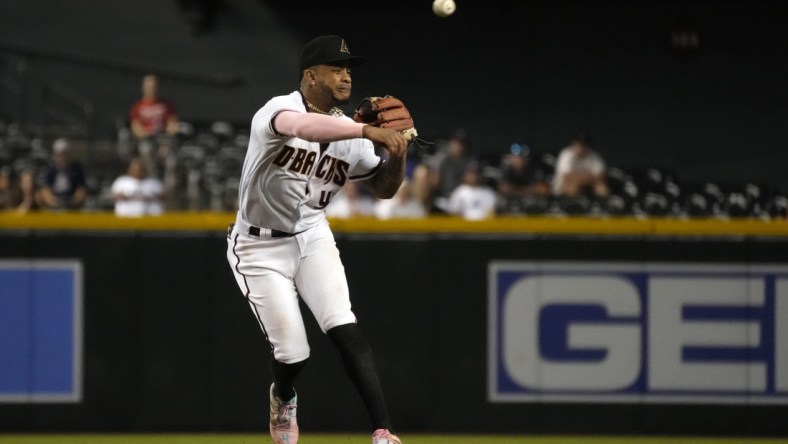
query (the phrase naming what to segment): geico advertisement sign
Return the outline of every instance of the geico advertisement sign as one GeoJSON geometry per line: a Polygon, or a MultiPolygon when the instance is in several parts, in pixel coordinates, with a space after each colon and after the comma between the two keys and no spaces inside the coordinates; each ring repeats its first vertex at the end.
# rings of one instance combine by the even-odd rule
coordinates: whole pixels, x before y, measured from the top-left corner
{"type": "Polygon", "coordinates": [[[788,266],[693,264],[664,264],[492,262],[489,266],[489,400],[497,402],[539,401],[753,403],[788,403],[788,266]]]}

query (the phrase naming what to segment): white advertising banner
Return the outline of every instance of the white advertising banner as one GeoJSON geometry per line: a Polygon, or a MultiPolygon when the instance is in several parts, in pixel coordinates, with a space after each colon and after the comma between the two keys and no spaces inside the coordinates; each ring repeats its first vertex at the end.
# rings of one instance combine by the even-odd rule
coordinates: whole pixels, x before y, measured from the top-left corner
{"type": "Polygon", "coordinates": [[[788,404],[788,267],[744,264],[533,262],[502,261],[489,263],[488,396],[491,402],[575,402],[788,404]]]}

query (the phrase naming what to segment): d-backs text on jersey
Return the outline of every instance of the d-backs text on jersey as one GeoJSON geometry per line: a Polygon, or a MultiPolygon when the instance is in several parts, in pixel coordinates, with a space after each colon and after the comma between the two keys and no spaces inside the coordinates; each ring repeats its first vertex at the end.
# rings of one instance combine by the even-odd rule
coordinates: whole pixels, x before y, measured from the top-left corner
{"type": "MultiPolygon", "coordinates": [[[[311,174],[317,158],[317,153],[303,148],[297,148],[286,145],[284,145],[273,161],[274,164],[290,171],[308,176],[311,174]]],[[[348,176],[349,163],[326,154],[319,159],[314,176],[327,184],[332,181],[340,187],[344,185],[347,180],[348,176]]]]}

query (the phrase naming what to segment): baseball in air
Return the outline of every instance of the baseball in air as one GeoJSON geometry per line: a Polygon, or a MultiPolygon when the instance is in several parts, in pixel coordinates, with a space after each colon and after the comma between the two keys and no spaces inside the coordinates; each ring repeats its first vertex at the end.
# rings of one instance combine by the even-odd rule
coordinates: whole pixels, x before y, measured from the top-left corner
{"type": "Polygon", "coordinates": [[[456,5],[454,0],[434,0],[432,6],[433,11],[437,16],[442,17],[447,17],[454,13],[456,9],[456,5]]]}

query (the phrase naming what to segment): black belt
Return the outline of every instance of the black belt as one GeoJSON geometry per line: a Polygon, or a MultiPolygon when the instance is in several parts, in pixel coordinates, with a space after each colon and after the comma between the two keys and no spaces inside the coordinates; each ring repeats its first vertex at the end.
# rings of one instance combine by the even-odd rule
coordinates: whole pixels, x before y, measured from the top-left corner
{"type": "MultiPolygon", "coordinates": [[[[299,233],[290,233],[274,229],[268,229],[271,238],[281,238],[292,237],[299,233]]],[[[248,234],[256,237],[260,237],[263,228],[258,227],[254,226],[249,226],[248,230],[248,234]]],[[[228,237],[229,237],[236,223],[231,223],[228,229],[228,237]]]]}
{"type": "MultiPolygon", "coordinates": [[[[272,239],[273,238],[278,238],[293,237],[295,234],[274,229],[270,229],[272,239]]],[[[248,234],[256,237],[260,237],[261,229],[260,227],[250,226],[248,232],[248,234]]]]}

